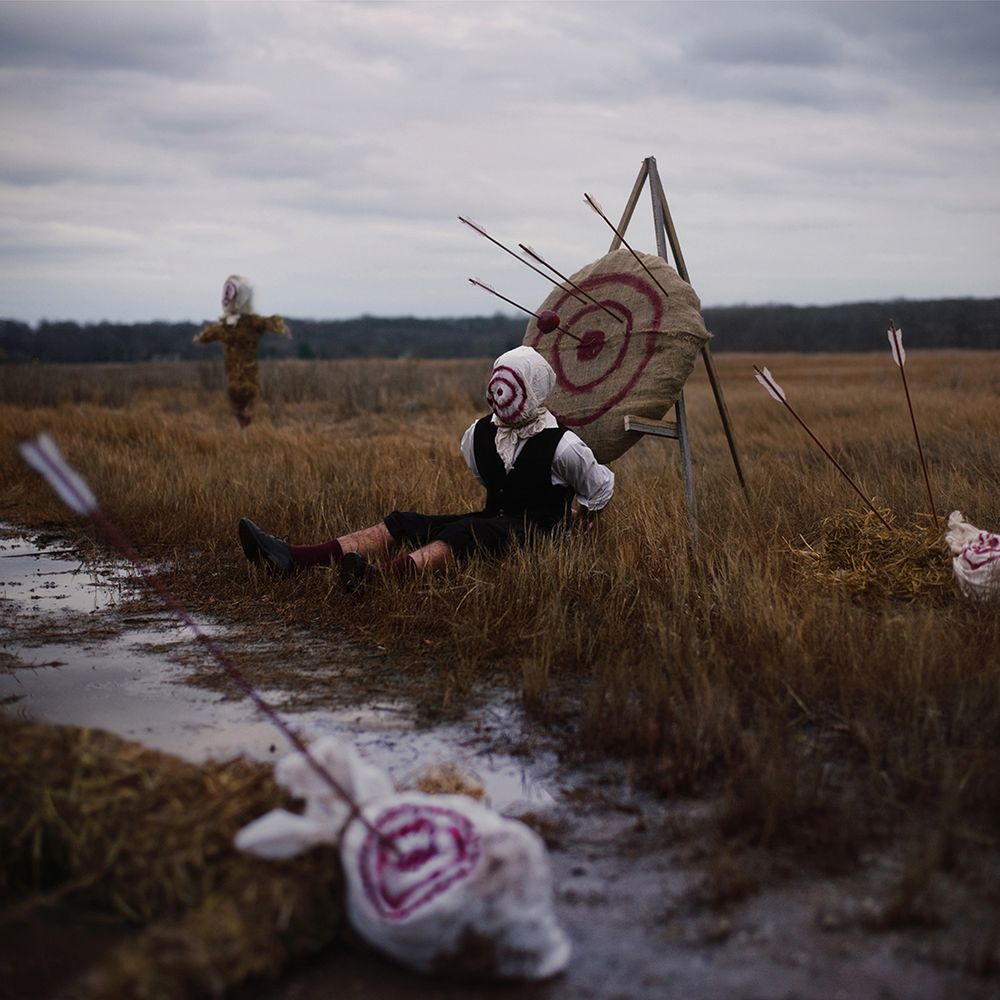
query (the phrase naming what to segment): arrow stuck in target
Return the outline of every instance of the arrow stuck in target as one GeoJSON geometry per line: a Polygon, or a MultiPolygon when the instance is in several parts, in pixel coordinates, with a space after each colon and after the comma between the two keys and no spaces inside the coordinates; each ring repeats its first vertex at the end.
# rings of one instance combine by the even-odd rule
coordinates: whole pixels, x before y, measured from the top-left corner
{"type": "Polygon", "coordinates": [[[458,220],[522,263],[530,268],[545,279],[549,284],[554,284],[563,291],[572,296],[581,304],[585,305],[586,301],[570,289],[558,284],[547,274],[536,267],[488,233],[484,227],[474,221],[458,215],[458,220]]]}
{"type": "Polygon", "coordinates": [[[581,338],[561,326],[558,315],[550,310],[546,310],[541,313],[537,313],[504,296],[489,284],[475,278],[469,277],[469,282],[506,302],[518,309],[534,317],[538,323],[540,331],[544,334],[556,329],[580,344],[584,343],[581,338]]]}
{"type": "Polygon", "coordinates": [[[560,278],[589,300],[622,325],[626,325],[627,321],[621,317],[591,295],[584,289],[559,271],[532,248],[522,243],[518,243],[519,248],[526,254],[544,266],[548,268],[560,278]]]}
{"type": "Polygon", "coordinates": [[[626,240],[622,232],[609,219],[601,206],[593,196],[585,192],[584,201],[595,213],[601,217],[657,286],[665,297],[669,298],[668,292],[637,253],[626,240]]]}

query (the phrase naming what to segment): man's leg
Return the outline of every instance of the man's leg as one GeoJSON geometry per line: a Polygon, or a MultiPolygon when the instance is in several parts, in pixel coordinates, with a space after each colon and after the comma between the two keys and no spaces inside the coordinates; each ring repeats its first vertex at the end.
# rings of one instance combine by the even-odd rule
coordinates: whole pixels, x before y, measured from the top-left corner
{"type": "Polygon", "coordinates": [[[315,545],[289,545],[291,558],[300,566],[322,564],[338,564],[346,553],[355,552],[367,558],[378,556],[395,547],[397,543],[382,521],[377,524],[315,545]]]}
{"type": "Polygon", "coordinates": [[[345,553],[356,552],[364,556],[377,556],[393,548],[397,543],[383,522],[337,538],[313,545],[292,545],[263,531],[245,517],[239,524],[240,542],[249,561],[262,566],[274,575],[289,575],[304,567],[312,565],[334,565],[340,563],[345,553]]]}
{"type": "Polygon", "coordinates": [[[420,572],[442,568],[455,558],[453,550],[447,542],[437,539],[407,555],[399,557],[392,562],[393,569],[406,576],[410,569],[403,560],[408,560],[414,565],[414,570],[420,572]]]}

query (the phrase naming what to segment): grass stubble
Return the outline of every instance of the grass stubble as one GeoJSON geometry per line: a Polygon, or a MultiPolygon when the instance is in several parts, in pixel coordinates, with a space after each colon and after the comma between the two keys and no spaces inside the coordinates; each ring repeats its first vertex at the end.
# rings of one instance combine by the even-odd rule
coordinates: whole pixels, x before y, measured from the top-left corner
{"type": "MultiPolygon", "coordinates": [[[[884,919],[907,922],[937,870],[996,851],[1000,819],[1000,623],[995,607],[966,602],[955,591],[942,531],[934,532],[903,396],[889,355],[771,356],[765,360],[797,407],[894,526],[888,533],[863,507],[811,443],[753,380],[749,355],[716,358],[750,486],[749,497],[738,486],[702,366],[685,389],[695,460],[699,537],[691,546],[674,446],[643,440],[616,464],[617,496],[594,533],[544,540],[499,562],[474,561],[442,576],[387,587],[362,599],[340,594],[335,574],[319,570],[278,582],[248,569],[234,537],[240,515],[294,542],[318,540],[373,523],[393,508],[438,511],[476,509],[482,499],[458,452],[458,437],[481,406],[488,361],[273,362],[262,365],[263,391],[255,422],[243,438],[227,409],[219,371],[208,364],[0,367],[0,519],[34,527],[78,529],[70,515],[16,454],[16,442],[47,431],[89,480],[105,510],[150,558],[169,568],[169,584],[188,605],[261,633],[299,625],[317,639],[345,630],[389,651],[393,668],[378,681],[442,710],[456,709],[486,683],[519,689],[528,714],[564,737],[567,753],[625,759],[640,780],[665,794],[722,794],[718,829],[732,840],[828,861],[854,859],[865,843],[907,833],[914,847],[884,919]]],[[[1000,528],[1000,356],[983,352],[928,352],[908,358],[908,375],[941,518],[956,508],[984,528],[1000,528]]]]}

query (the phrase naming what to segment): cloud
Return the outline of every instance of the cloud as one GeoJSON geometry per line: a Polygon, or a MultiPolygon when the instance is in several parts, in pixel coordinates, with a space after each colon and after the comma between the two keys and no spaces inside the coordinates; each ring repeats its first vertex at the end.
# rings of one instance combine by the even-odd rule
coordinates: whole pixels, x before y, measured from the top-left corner
{"type": "Polygon", "coordinates": [[[79,3],[75,2],[7,3],[0,4],[0,63],[9,66],[96,71],[130,70],[172,77],[188,76],[202,68],[213,43],[205,4],[79,3]]]}
{"type": "MultiPolygon", "coordinates": [[[[406,3],[0,4],[0,217],[7,222],[0,300],[11,314],[201,318],[215,310],[219,283],[231,271],[250,273],[273,309],[295,315],[349,315],[357,312],[466,314],[493,310],[464,280],[474,274],[526,305],[537,305],[548,291],[534,274],[458,224],[457,214],[470,214],[507,242],[528,241],[568,273],[607,250],[609,234],[581,202],[589,189],[617,216],[644,155],[656,154],[689,265],[704,301],[832,301],[882,288],[885,295],[992,294],[1000,228],[996,225],[995,164],[1000,158],[997,4],[406,3]],[[888,235],[913,247],[904,260],[867,252],[888,235]]],[[[648,201],[643,199],[634,220],[636,245],[651,250],[648,201]]]]}

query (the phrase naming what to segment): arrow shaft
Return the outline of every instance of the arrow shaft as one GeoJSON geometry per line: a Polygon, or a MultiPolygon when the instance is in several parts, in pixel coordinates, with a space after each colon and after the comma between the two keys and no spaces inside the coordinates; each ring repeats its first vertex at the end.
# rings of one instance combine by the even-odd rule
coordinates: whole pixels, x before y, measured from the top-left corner
{"type": "Polygon", "coordinates": [[[589,203],[614,233],[664,295],[669,298],[669,293],[660,282],[637,253],[626,240],[623,234],[608,218],[604,212],[599,209],[594,201],[590,199],[589,203]]]}
{"type": "Polygon", "coordinates": [[[935,528],[940,527],[930,483],[928,470],[921,443],[904,368],[900,365],[900,371],[912,426],[914,433],[931,511],[934,520],[935,528]]]}
{"type": "MultiPolygon", "coordinates": [[[[471,224],[467,219],[459,216],[459,220],[464,223],[525,266],[531,269],[545,279],[548,284],[559,284],[552,280],[551,276],[542,271],[527,261],[520,255],[516,253],[484,230],[471,224]]],[[[571,295],[583,305],[586,301],[582,299],[569,289],[563,288],[561,290],[571,295]]]]}
{"type": "MultiPolygon", "coordinates": [[[[537,320],[539,319],[538,314],[503,295],[494,289],[474,279],[470,278],[471,283],[497,297],[518,309],[532,316],[537,320]]],[[[579,343],[582,343],[582,339],[567,330],[560,325],[557,329],[564,334],[579,343]]]]}
{"type": "Polygon", "coordinates": [[[619,316],[602,303],[597,300],[581,287],[563,274],[528,247],[521,243],[518,243],[519,248],[557,275],[563,281],[570,285],[576,290],[586,297],[591,303],[597,306],[618,322],[624,325],[626,324],[626,320],[619,316]]]}
{"type": "Polygon", "coordinates": [[[847,482],[879,520],[887,529],[892,530],[891,526],[874,506],[869,499],[857,485],[838,461],[828,450],[794,409],[784,398],[780,401],[840,473],[847,482]]]}

